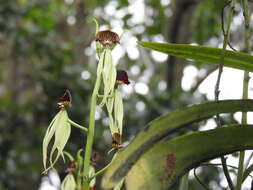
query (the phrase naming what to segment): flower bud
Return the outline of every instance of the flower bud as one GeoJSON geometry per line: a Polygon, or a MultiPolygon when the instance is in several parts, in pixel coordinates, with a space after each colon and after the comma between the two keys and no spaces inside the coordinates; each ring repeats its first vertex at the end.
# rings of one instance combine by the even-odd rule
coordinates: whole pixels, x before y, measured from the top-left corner
{"type": "Polygon", "coordinates": [[[130,84],[130,81],[128,80],[128,76],[126,71],[122,70],[117,70],[117,74],[116,79],[117,84],[128,84],[126,85],[130,84]]]}

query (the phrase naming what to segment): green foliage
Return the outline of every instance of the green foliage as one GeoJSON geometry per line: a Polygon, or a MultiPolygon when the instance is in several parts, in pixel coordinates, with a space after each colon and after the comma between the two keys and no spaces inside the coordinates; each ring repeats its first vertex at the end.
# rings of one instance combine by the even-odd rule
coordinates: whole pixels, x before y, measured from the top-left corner
{"type": "Polygon", "coordinates": [[[224,100],[226,101],[213,102],[209,102],[185,108],[162,116],[149,123],[147,127],[144,131],[140,132],[131,144],[126,147],[123,151],[119,152],[117,156],[114,160],[105,174],[103,180],[103,186],[107,188],[113,187],[117,183],[125,176],[130,169],[133,164],[137,162],[137,160],[155,144],[165,137],[173,133],[177,129],[185,127],[194,122],[203,120],[213,116],[220,113],[231,113],[239,111],[253,111],[253,100],[224,100]]]}
{"type": "Polygon", "coordinates": [[[152,189],[165,190],[172,186],[178,179],[181,176],[187,171],[197,166],[201,163],[209,160],[235,151],[249,149],[253,148],[252,134],[253,130],[252,126],[246,126],[236,125],[234,126],[229,126],[201,132],[195,132],[191,134],[185,135],[156,144],[148,151],[144,154],[141,157],[134,165],[128,173],[125,179],[126,186],[128,190],[152,189]]]}
{"type": "Polygon", "coordinates": [[[221,0],[217,0],[213,1],[201,1],[198,5],[196,12],[195,11],[193,22],[194,20],[193,27],[198,28],[198,32],[194,32],[193,35],[193,41],[199,44],[202,44],[208,41],[211,35],[212,36],[219,35],[220,29],[220,24],[219,22],[221,11],[225,3],[225,1],[221,0]]]}
{"type": "MultiPolygon", "coordinates": [[[[222,53],[223,50],[219,48],[207,47],[201,46],[197,46],[181,44],[158,43],[155,42],[140,42],[138,43],[144,47],[164,53],[168,54],[172,56],[176,56],[182,58],[192,59],[196,61],[209,63],[210,64],[219,64],[220,57],[222,53]]],[[[253,71],[253,56],[251,56],[245,53],[241,53],[227,50],[225,50],[224,61],[224,66],[235,68],[248,71],[253,71]]]]}

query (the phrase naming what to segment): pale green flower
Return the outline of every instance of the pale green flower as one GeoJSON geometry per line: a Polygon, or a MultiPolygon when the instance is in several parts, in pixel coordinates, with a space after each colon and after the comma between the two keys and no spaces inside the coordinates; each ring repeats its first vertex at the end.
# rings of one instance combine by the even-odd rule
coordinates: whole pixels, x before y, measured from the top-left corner
{"type": "MultiPolygon", "coordinates": [[[[95,168],[92,166],[90,166],[89,173],[89,177],[91,178],[95,173],[95,168]]],[[[91,188],[95,186],[96,180],[96,178],[94,178],[90,181],[89,185],[91,188]]]]}
{"type": "Polygon", "coordinates": [[[68,121],[68,116],[67,112],[65,108],[62,108],[53,119],[48,128],[46,132],[45,136],[43,140],[43,163],[45,170],[44,172],[46,172],[51,168],[52,168],[61,155],[64,160],[64,157],[63,150],[69,138],[71,131],[71,127],[68,121]],[[49,158],[50,165],[47,168],[47,161],[48,155],[47,157],[48,151],[48,146],[52,139],[53,141],[53,136],[54,138],[54,142],[52,147],[50,151],[49,158]],[[54,155],[55,153],[56,151],[56,155],[54,155]]]}
{"type": "Polygon", "coordinates": [[[72,173],[69,173],[64,179],[61,185],[61,190],[76,190],[76,183],[74,177],[72,173]]]}

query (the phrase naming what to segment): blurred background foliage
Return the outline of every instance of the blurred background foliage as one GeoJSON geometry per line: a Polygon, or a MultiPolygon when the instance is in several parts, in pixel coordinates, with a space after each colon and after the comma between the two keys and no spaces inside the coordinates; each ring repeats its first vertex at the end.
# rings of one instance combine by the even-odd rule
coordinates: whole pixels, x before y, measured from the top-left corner
{"type": "MultiPolygon", "coordinates": [[[[184,74],[185,63],[192,64],[190,60],[177,59],[146,50],[137,45],[137,40],[183,43],[191,43],[218,46],[222,39],[220,13],[226,1],[220,0],[129,0],[99,0],[50,0],[0,0],[0,62],[0,189],[38,189],[41,183],[42,161],[42,140],[48,124],[57,111],[56,100],[64,93],[65,89],[69,89],[73,97],[73,105],[69,112],[70,118],[79,123],[87,125],[89,113],[89,99],[95,80],[95,73],[97,64],[94,45],[95,26],[91,18],[96,17],[102,29],[110,29],[123,35],[121,43],[114,51],[114,59],[119,69],[124,69],[128,72],[131,84],[122,88],[125,110],[124,130],[123,137],[126,142],[131,140],[138,131],[142,130],[149,121],[164,113],[169,112],[187,105],[204,101],[206,97],[198,91],[198,87],[201,83],[215,68],[207,65],[195,64],[196,68],[201,69],[202,74],[195,77],[190,87],[186,88],[181,87],[184,74]]],[[[96,168],[100,168],[111,159],[107,154],[111,146],[111,140],[106,113],[99,109],[96,115],[97,123],[94,150],[100,153],[100,159],[97,164],[96,168]]],[[[214,184],[215,189],[226,189],[221,184],[218,169],[212,168],[199,169],[198,174],[206,184],[214,184]]],[[[77,129],[73,129],[67,148],[72,154],[84,145],[85,135],[81,134],[77,129]]],[[[238,48],[242,47],[238,40],[241,34],[240,28],[232,31],[232,43],[238,48]]],[[[193,177],[189,189],[200,189],[199,185],[193,177]]],[[[64,175],[65,164],[59,163],[59,173],[64,175]]],[[[199,126],[194,125],[187,130],[196,130],[199,126]]],[[[177,132],[181,134],[186,131],[177,132]]]]}

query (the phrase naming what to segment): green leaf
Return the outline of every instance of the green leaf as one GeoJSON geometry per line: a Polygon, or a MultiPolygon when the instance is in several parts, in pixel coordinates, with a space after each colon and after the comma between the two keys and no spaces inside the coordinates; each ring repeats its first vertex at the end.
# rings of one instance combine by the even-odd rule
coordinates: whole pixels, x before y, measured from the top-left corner
{"type": "MultiPolygon", "coordinates": [[[[192,59],[199,62],[203,62],[211,64],[218,64],[220,63],[220,59],[221,53],[223,50],[219,48],[207,47],[201,46],[197,46],[182,44],[161,43],[151,42],[137,42],[144,47],[174,56],[182,58],[192,59]]],[[[253,56],[251,56],[245,53],[241,53],[227,50],[225,52],[224,62],[224,66],[235,68],[252,72],[253,70],[253,56]]]]}
{"type": "Polygon", "coordinates": [[[202,162],[230,153],[241,150],[252,149],[253,145],[252,135],[253,133],[253,126],[234,125],[234,126],[223,127],[212,130],[200,132],[194,132],[194,133],[178,137],[155,145],[139,159],[129,172],[125,179],[126,189],[129,190],[138,190],[143,189],[147,190],[151,189],[162,190],[166,190],[171,186],[184,174],[191,169],[197,166],[202,162]]]}
{"type": "Polygon", "coordinates": [[[183,176],[182,177],[180,181],[180,183],[179,190],[188,190],[189,182],[188,175],[189,177],[189,172],[188,172],[183,176]]]}
{"type": "Polygon", "coordinates": [[[131,167],[140,157],[144,153],[150,149],[153,145],[179,128],[187,127],[191,123],[203,120],[211,117],[214,115],[222,113],[232,113],[240,111],[253,111],[253,100],[226,100],[222,101],[202,103],[202,104],[190,106],[174,112],[167,114],[156,119],[149,123],[145,130],[139,133],[137,137],[123,150],[119,152],[117,156],[105,174],[103,179],[103,183],[104,187],[112,188],[115,184],[119,182],[127,173],[131,167]]]}

